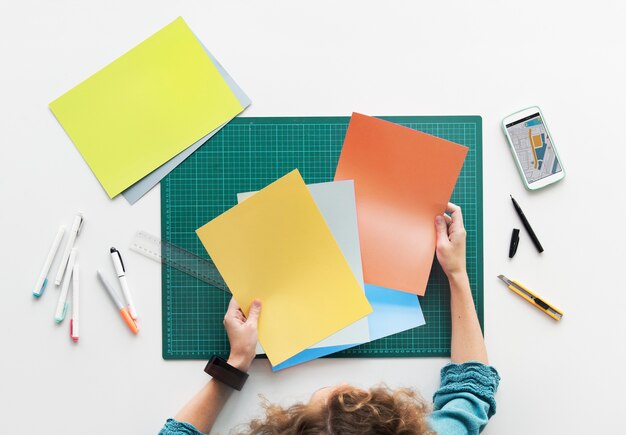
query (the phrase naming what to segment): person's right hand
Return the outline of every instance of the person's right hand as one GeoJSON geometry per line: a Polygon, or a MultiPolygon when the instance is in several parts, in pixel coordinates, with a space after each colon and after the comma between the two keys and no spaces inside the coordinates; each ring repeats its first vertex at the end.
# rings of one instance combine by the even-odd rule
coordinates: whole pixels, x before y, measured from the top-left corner
{"type": "Polygon", "coordinates": [[[460,207],[449,202],[446,211],[450,215],[437,216],[435,220],[436,234],[437,234],[436,251],[437,258],[444,271],[450,280],[457,275],[466,275],[466,231],[464,227],[462,213],[460,207]]]}

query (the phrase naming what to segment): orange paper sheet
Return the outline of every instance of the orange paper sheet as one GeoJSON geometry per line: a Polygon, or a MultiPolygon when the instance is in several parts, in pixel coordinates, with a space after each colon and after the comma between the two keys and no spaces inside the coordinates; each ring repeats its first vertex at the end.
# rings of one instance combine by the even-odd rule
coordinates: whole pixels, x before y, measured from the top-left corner
{"type": "Polygon", "coordinates": [[[443,213],[450,198],[469,148],[403,126],[357,113],[353,113],[346,135],[334,180],[354,179],[364,278],[366,283],[416,294],[424,295],[435,252],[436,240],[434,221],[436,216],[443,213]]]}

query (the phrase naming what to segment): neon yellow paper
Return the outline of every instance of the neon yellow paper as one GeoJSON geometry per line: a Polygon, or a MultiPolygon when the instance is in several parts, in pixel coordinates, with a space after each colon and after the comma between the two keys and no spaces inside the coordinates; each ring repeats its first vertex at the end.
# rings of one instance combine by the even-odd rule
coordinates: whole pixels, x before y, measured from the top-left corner
{"type": "Polygon", "coordinates": [[[202,137],[240,113],[243,109],[200,43],[181,17],[174,21],[50,104],[50,108],[96,176],[109,196],[113,197],[182,151],[202,137]]]}
{"type": "Polygon", "coordinates": [[[247,313],[252,300],[258,297],[263,304],[259,325],[259,340],[273,366],[278,364],[372,312],[371,307],[298,171],[294,170],[197,230],[199,237],[243,311],[247,313]]]}

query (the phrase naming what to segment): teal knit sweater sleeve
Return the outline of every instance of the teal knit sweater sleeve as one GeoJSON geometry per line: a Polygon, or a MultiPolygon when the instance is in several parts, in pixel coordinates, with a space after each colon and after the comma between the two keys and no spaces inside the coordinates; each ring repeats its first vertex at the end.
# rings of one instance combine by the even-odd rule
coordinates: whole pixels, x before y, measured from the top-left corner
{"type": "Polygon", "coordinates": [[[194,426],[188,423],[180,422],[174,419],[170,418],[166,422],[164,426],[159,433],[159,435],[204,435],[197,430],[194,426]]]}
{"type": "Polygon", "coordinates": [[[496,410],[495,394],[499,385],[500,377],[496,369],[478,362],[473,361],[460,364],[450,363],[441,369],[441,385],[434,395],[434,410],[429,417],[430,428],[438,434],[452,435],[477,434],[483,430],[491,416],[495,414],[496,410]]]}

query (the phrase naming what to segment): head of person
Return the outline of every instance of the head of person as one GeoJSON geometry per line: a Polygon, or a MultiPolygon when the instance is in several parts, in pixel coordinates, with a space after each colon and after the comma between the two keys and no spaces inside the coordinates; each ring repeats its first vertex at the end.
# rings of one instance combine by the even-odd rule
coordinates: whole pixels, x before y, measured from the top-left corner
{"type": "Polygon", "coordinates": [[[286,408],[268,403],[264,404],[265,416],[251,421],[244,433],[269,435],[286,434],[316,435],[355,434],[376,434],[380,435],[393,434],[430,434],[435,432],[429,431],[426,419],[431,407],[415,392],[409,389],[392,390],[384,386],[374,387],[366,391],[346,384],[341,385],[322,388],[313,393],[308,403],[298,403],[286,408]]]}

